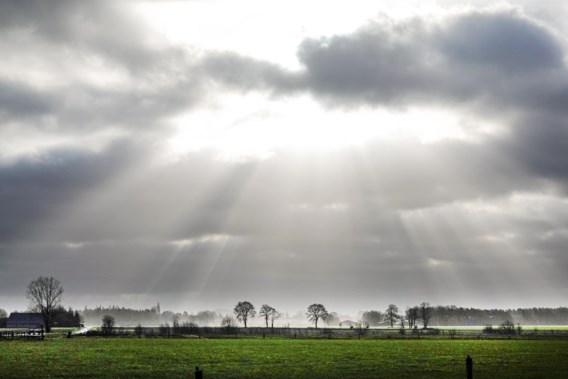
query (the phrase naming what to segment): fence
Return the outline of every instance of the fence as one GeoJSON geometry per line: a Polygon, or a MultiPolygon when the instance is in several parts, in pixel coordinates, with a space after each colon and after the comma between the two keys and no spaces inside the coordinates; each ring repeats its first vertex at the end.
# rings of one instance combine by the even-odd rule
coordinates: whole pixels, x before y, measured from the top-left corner
{"type": "MultiPolygon", "coordinates": [[[[189,326],[175,326],[164,325],[157,327],[115,327],[112,332],[112,336],[165,337],[188,336],[212,338],[242,338],[275,337],[296,339],[307,338],[351,339],[355,338],[378,339],[420,339],[425,338],[438,339],[568,339],[568,330],[526,330],[507,333],[498,330],[488,333],[481,330],[461,329],[439,329],[435,328],[423,329],[399,329],[351,328],[304,328],[284,327],[278,328],[250,327],[246,328],[236,327],[210,327],[193,325],[189,326]]],[[[92,330],[86,333],[87,336],[100,336],[109,335],[96,330],[92,330]]]]}
{"type": "Polygon", "coordinates": [[[0,331],[0,339],[33,339],[44,340],[44,330],[39,330],[31,329],[29,330],[18,330],[4,331],[0,331]]]}

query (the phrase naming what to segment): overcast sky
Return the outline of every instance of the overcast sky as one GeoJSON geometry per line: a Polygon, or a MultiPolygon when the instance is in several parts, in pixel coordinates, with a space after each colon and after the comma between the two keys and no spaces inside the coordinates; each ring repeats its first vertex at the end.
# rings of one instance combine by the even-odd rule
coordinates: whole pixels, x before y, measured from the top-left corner
{"type": "Polygon", "coordinates": [[[65,306],[120,305],[146,309],[159,301],[163,309],[193,312],[204,309],[232,308],[237,301],[247,300],[258,306],[265,302],[283,311],[295,312],[317,301],[332,311],[384,310],[391,302],[402,308],[422,302],[480,307],[568,306],[568,111],[567,28],[568,6],[560,1],[292,1],[232,0],[156,1],[0,1],[0,309],[24,311],[26,284],[39,276],[52,276],[63,282],[65,306]]]}

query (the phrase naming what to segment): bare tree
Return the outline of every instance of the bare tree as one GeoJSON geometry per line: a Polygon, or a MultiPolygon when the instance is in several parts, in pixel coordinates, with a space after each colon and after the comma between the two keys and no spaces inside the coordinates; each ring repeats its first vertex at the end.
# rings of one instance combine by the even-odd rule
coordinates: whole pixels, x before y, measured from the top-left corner
{"type": "Polygon", "coordinates": [[[282,316],[282,314],[275,309],[274,308],[271,314],[270,313],[271,328],[274,329],[274,321],[282,316]]]}
{"type": "Polygon", "coordinates": [[[255,308],[254,308],[253,304],[247,301],[243,301],[245,302],[238,302],[234,309],[234,313],[236,317],[239,321],[243,322],[245,329],[247,326],[247,321],[249,318],[253,318],[256,314],[255,308]]]}
{"type": "Polygon", "coordinates": [[[406,317],[408,321],[409,327],[411,330],[415,326],[419,316],[419,309],[416,305],[415,307],[407,308],[405,312],[406,317]]]}
{"type": "Polygon", "coordinates": [[[63,289],[60,282],[52,277],[39,277],[39,278],[29,283],[26,292],[26,297],[30,304],[29,308],[33,311],[41,314],[46,332],[50,332],[54,317],[62,299],[63,289]]]}
{"type": "Polygon", "coordinates": [[[428,302],[424,302],[420,304],[420,315],[422,319],[423,324],[423,328],[425,329],[429,326],[428,325],[431,318],[432,308],[428,302]]]}
{"type": "Polygon", "coordinates": [[[8,316],[7,312],[3,309],[0,308],[0,318],[7,318],[8,316]]]}
{"type": "Polygon", "coordinates": [[[225,328],[227,334],[233,334],[237,333],[238,329],[237,328],[237,320],[231,315],[227,315],[222,318],[221,322],[221,326],[225,328]]]}
{"type": "Polygon", "coordinates": [[[260,309],[259,314],[261,316],[264,318],[266,326],[267,329],[269,325],[269,320],[271,315],[275,310],[274,308],[266,304],[263,304],[260,309]]]}
{"type": "Polygon", "coordinates": [[[325,321],[326,319],[329,315],[325,307],[321,304],[313,304],[308,307],[307,312],[306,314],[309,320],[310,321],[315,323],[315,328],[317,329],[318,320],[321,319],[325,321]]]}
{"type": "Polygon", "coordinates": [[[395,321],[400,318],[399,313],[398,315],[399,310],[397,306],[393,304],[390,304],[387,308],[385,312],[385,318],[390,324],[391,328],[393,328],[395,321]]]}
{"type": "Polygon", "coordinates": [[[115,318],[111,315],[104,315],[102,319],[102,326],[101,328],[104,334],[109,335],[113,334],[113,330],[115,325],[115,318]]]}
{"type": "Polygon", "coordinates": [[[234,317],[230,315],[227,315],[223,317],[221,321],[221,326],[226,327],[227,329],[236,327],[237,326],[237,322],[235,318],[234,317]]]}

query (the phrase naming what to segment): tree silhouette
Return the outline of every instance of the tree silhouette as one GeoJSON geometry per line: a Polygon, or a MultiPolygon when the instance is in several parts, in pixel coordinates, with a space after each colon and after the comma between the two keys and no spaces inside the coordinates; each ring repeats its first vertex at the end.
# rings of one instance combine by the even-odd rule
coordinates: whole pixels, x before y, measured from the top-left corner
{"type": "Polygon", "coordinates": [[[400,318],[399,313],[398,315],[399,310],[397,306],[393,304],[390,304],[387,308],[385,312],[385,318],[390,324],[391,328],[393,327],[396,320],[400,318]]]}
{"type": "Polygon", "coordinates": [[[425,330],[428,326],[432,313],[432,308],[428,302],[424,302],[420,304],[420,315],[422,319],[423,323],[423,327],[425,330]]]}
{"type": "Polygon", "coordinates": [[[309,320],[309,321],[314,322],[315,326],[316,330],[317,328],[319,318],[325,321],[325,320],[329,315],[325,307],[321,304],[313,304],[308,307],[307,312],[306,314],[309,320]]]}
{"type": "Polygon", "coordinates": [[[264,318],[266,327],[267,329],[269,325],[269,320],[273,312],[277,311],[272,307],[266,304],[263,304],[260,309],[259,314],[259,316],[261,316],[264,318]]]}
{"type": "Polygon", "coordinates": [[[274,329],[274,321],[279,318],[281,317],[281,313],[279,312],[275,309],[274,308],[271,314],[270,313],[271,328],[274,329]]]}
{"type": "Polygon", "coordinates": [[[246,301],[242,302],[238,302],[234,309],[234,313],[236,317],[239,321],[243,322],[245,329],[247,326],[247,321],[249,318],[253,318],[256,314],[256,312],[254,306],[250,302],[246,301]]]}
{"type": "Polygon", "coordinates": [[[227,315],[223,317],[221,321],[221,326],[228,328],[233,328],[237,326],[237,323],[234,317],[230,315],[227,315]]]}
{"type": "Polygon", "coordinates": [[[50,332],[54,317],[62,299],[63,289],[60,282],[52,277],[41,277],[29,283],[26,292],[26,297],[30,304],[30,310],[41,314],[46,332],[50,332]]]}
{"type": "Polygon", "coordinates": [[[408,321],[409,327],[411,329],[415,326],[419,316],[419,308],[416,306],[409,308],[406,309],[405,314],[408,321]]]}
{"type": "Polygon", "coordinates": [[[101,327],[104,334],[110,335],[114,332],[113,331],[115,324],[115,318],[111,315],[105,315],[102,319],[102,327],[101,327]]]}

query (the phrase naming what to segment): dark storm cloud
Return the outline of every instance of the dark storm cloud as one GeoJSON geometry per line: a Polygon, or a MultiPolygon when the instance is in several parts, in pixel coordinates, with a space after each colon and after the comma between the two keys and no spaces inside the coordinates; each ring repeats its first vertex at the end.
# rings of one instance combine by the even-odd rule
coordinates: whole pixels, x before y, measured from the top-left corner
{"type": "Polygon", "coordinates": [[[50,97],[24,84],[11,81],[6,81],[0,80],[0,120],[3,121],[7,119],[17,119],[46,114],[53,110],[54,102],[50,97]]]}
{"type": "Polygon", "coordinates": [[[347,105],[355,105],[359,103],[384,104],[403,102],[423,91],[434,91],[441,78],[434,61],[436,57],[429,57],[432,42],[429,33],[421,23],[417,22],[391,29],[389,25],[371,25],[353,34],[306,40],[299,47],[298,58],[305,67],[306,87],[317,95],[336,104],[346,102],[347,105]]]}
{"type": "Polygon", "coordinates": [[[524,118],[520,124],[516,128],[515,132],[510,138],[503,142],[502,147],[508,150],[509,153],[519,159],[522,164],[536,176],[543,178],[559,181],[566,192],[568,189],[568,160],[564,152],[568,150],[568,125],[565,119],[560,115],[552,113],[553,114],[538,114],[534,116],[524,118]]]}
{"type": "Polygon", "coordinates": [[[254,88],[286,92],[301,89],[312,93],[328,103],[344,107],[349,105],[402,106],[416,103],[439,105],[482,104],[487,111],[504,106],[513,108],[525,105],[536,107],[543,96],[549,97],[545,104],[554,104],[559,95],[562,103],[566,98],[564,88],[568,77],[563,60],[564,52],[558,38],[549,30],[515,10],[465,12],[434,22],[418,19],[395,23],[389,20],[375,21],[353,33],[303,40],[298,51],[298,58],[304,69],[296,73],[283,70],[277,66],[225,53],[222,57],[222,74],[214,77],[222,82],[247,89],[254,88]]]}
{"type": "Polygon", "coordinates": [[[293,92],[303,88],[304,84],[300,75],[286,70],[279,66],[271,63],[228,52],[215,52],[207,54],[201,61],[200,65],[202,72],[212,80],[216,81],[245,90],[256,90],[260,89],[282,93],[293,92]]]}
{"type": "Polygon", "coordinates": [[[495,70],[503,74],[513,75],[526,73],[530,74],[541,70],[560,69],[564,68],[563,55],[560,44],[552,34],[544,28],[525,18],[521,17],[513,12],[497,13],[484,12],[471,14],[451,21],[449,27],[442,31],[443,37],[440,44],[445,55],[453,62],[460,65],[478,67],[484,70],[495,70]]]}
{"type": "Polygon", "coordinates": [[[58,149],[41,154],[32,158],[22,158],[13,163],[0,165],[0,213],[2,217],[0,221],[0,241],[28,239],[36,233],[38,225],[46,222],[52,218],[56,218],[63,208],[72,203],[82,194],[102,184],[132,163],[131,159],[134,154],[139,160],[142,153],[133,154],[136,147],[125,143],[115,143],[103,153],[91,153],[75,149],[58,149]]]}

